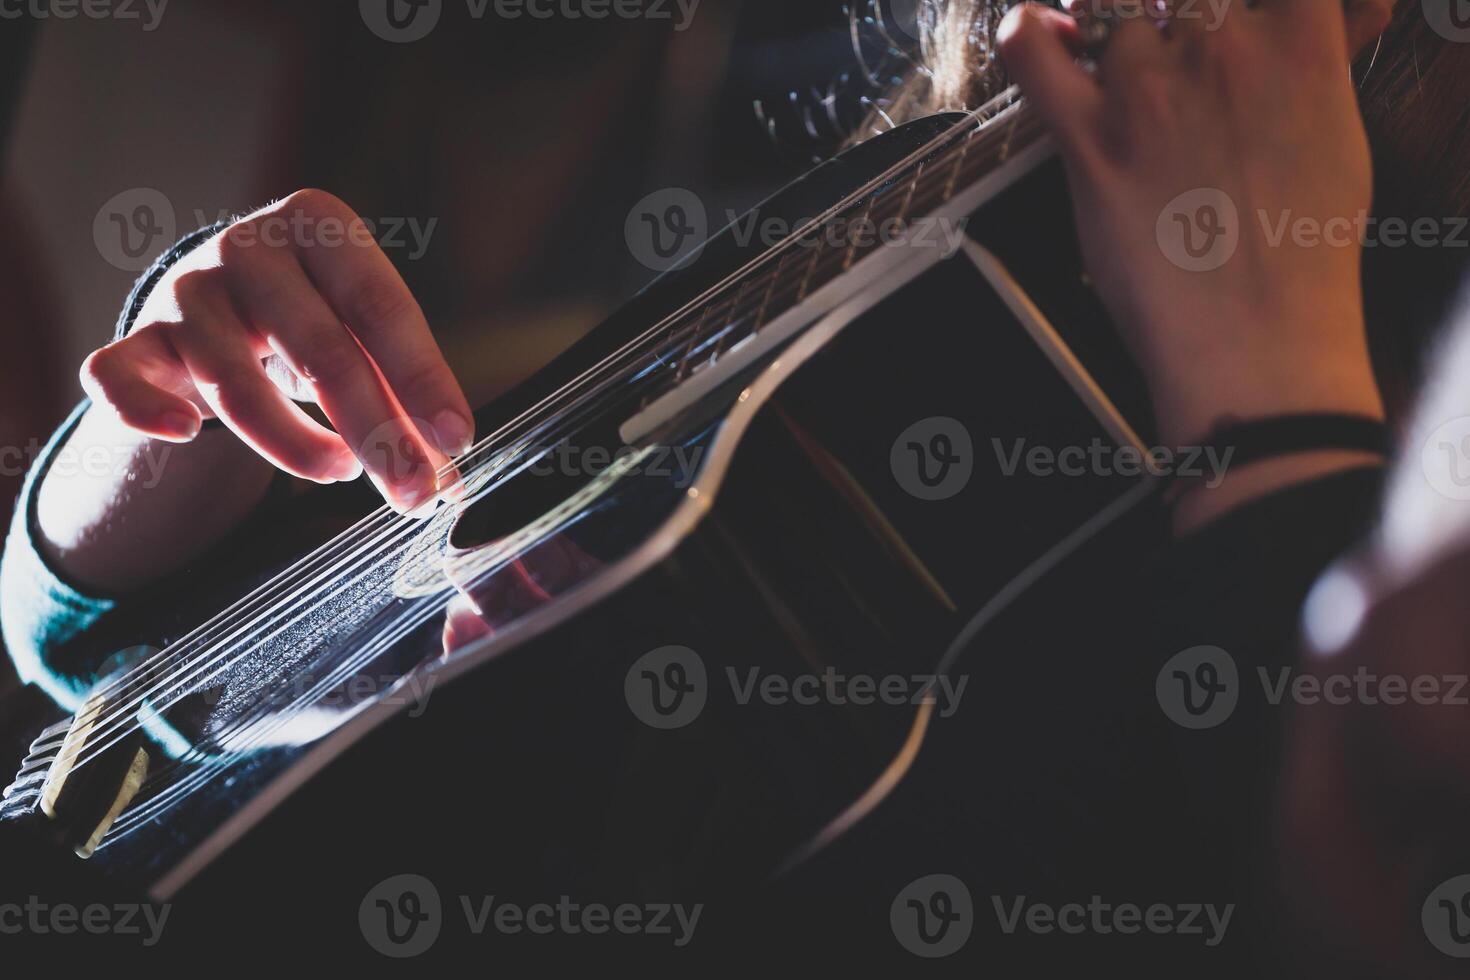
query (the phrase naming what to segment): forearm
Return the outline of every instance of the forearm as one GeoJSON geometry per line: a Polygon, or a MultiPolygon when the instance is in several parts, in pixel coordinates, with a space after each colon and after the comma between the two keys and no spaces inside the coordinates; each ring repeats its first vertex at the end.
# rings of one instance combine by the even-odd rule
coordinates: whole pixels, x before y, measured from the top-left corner
{"type": "Polygon", "coordinates": [[[183,445],[153,440],[125,427],[109,413],[94,407],[86,412],[35,489],[35,546],[60,575],[95,595],[121,595],[153,584],[210,550],[260,504],[274,476],[273,468],[228,431],[216,428],[183,445]]]}

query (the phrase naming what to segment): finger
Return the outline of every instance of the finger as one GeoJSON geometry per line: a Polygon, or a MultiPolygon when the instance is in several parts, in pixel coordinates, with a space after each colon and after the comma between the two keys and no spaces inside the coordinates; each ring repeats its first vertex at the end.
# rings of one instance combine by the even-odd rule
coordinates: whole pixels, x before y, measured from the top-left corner
{"type": "Polygon", "coordinates": [[[1065,152],[1074,158],[1089,151],[1091,134],[1104,99],[1096,83],[1076,62],[1076,49],[1079,43],[1076,21],[1072,18],[1034,3],[1026,3],[1010,9],[998,30],[998,44],[1006,68],[1041,116],[1065,152]]]}
{"type": "Polygon", "coordinates": [[[324,483],[355,479],[360,470],[355,457],[340,436],[317,424],[283,395],[266,373],[248,329],[227,306],[206,309],[192,302],[189,319],[172,330],[172,343],[192,379],[197,393],[226,426],[264,458],[296,477],[324,483]]]}
{"type": "Polygon", "coordinates": [[[307,191],[294,196],[287,202],[322,221],[340,221],[349,228],[341,247],[308,247],[298,249],[298,256],[310,277],[382,371],[392,391],[411,417],[429,420],[430,430],[422,435],[446,454],[456,455],[465,451],[473,441],[473,418],[467,400],[433,336],[423,312],[397,270],[370,234],[361,219],[341,201],[323,192],[307,191]]]}
{"type": "Polygon", "coordinates": [[[190,400],[148,379],[172,376],[181,379],[185,370],[157,332],[141,330],[120,341],[92,353],[83,363],[79,374],[82,387],[93,403],[110,411],[126,426],[149,437],[175,443],[187,443],[196,438],[202,428],[202,414],[190,400]]]}
{"type": "Polygon", "coordinates": [[[1172,65],[1177,57],[1163,30],[1164,23],[1150,0],[1090,0],[1098,9],[1098,16],[1105,18],[1112,25],[1106,48],[1098,60],[1104,86],[1139,77],[1145,68],[1172,65]]]}
{"type": "Polygon", "coordinates": [[[479,639],[493,635],[494,631],[468,597],[461,595],[451,600],[446,609],[446,618],[442,638],[444,654],[452,653],[479,639]]]}
{"type": "Polygon", "coordinates": [[[1227,39],[1238,32],[1254,14],[1253,9],[1238,0],[1226,0],[1222,3],[1203,0],[1167,0],[1163,20],[1169,38],[1194,47],[1211,42],[1227,39]]]}
{"type": "Polygon", "coordinates": [[[431,454],[401,405],[389,392],[369,356],[314,287],[294,258],[281,250],[256,250],[240,260],[251,262],[251,274],[237,278],[234,299],[250,326],[297,376],[308,382],[318,403],[389,503],[408,511],[432,497],[436,491],[437,454],[431,454]]]}

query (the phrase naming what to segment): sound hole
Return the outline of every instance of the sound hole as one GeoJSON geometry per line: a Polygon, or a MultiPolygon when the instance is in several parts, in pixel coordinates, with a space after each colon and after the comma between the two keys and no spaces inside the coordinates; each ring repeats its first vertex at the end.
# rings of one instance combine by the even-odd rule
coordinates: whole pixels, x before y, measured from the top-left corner
{"type": "Polygon", "coordinates": [[[591,459],[594,463],[604,457],[597,454],[573,452],[563,445],[554,449],[537,462],[499,483],[485,497],[461,513],[449,537],[450,548],[464,551],[482,547],[521,531],[591,483],[600,473],[583,460],[591,459]]]}

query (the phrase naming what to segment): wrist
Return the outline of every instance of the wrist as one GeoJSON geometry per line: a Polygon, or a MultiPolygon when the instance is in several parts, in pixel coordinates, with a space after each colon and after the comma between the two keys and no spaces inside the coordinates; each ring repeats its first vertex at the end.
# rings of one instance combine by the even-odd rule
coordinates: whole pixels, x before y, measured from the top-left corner
{"type": "Polygon", "coordinates": [[[1161,440],[1169,446],[1199,445],[1227,420],[1250,421],[1287,415],[1318,414],[1346,414],[1381,421],[1385,419],[1385,406],[1365,350],[1360,358],[1324,357],[1231,365],[1217,361],[1208,365],[1209,377],[1171,377],[1151,386],[1152,400],[1161,440]]]}

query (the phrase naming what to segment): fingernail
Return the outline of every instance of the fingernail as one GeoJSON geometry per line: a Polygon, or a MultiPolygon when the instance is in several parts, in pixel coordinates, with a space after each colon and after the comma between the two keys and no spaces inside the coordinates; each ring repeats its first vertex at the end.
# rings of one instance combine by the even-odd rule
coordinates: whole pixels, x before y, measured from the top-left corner
{"type": "Polygon", "coordinates": [[[199,418],[182,412],[169,412],[163,417],[162,422],[167,429],[179,437],[191,440],[198,436],[203,425],[199,418]]]}
{"type": "Polygon", "coordinates": [[[437,507],[438,499],[432,482],[428,487],[401,485],[390,487],[378,476],[369,472],[369,478],[383,496],[385,501],[397,512],[411,517],[424,517],[430,515],[437,507]]]}
{"type": "Polygon", "coordinates": [[[436,441],[441,450],[451,455],[459,455],[467,451],[473,443],[474,429],[472,423],[455,412],[446,410],[435,417],[432,424],[436,441]]]}
{"type": "Polygon", "coordinates": [[[357,479],[361,474],[363,470],[361,462],[351,452],[343,454],[337,458],[329,469],[329,474],[331,478],[339,482],[348,482],[357,479]]]}

